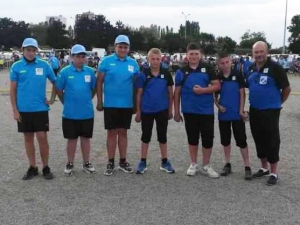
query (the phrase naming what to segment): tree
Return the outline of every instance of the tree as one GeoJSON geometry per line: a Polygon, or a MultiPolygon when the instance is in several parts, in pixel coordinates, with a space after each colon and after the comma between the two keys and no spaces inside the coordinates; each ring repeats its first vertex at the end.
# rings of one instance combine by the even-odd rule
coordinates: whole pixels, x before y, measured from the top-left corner
{"type": "Polygon", "coordinates": [[[217,52],[216,48],[217,48],[215,36],[213,34],[209,33],[202,32],[198,37],[199,38],[200,46],[205,54],[215,54],[217,52]]]}
{"type": "Polygon", "coordinates": [[[49,28],[48,26],[47,33],[47,44],[53,48],[66,48],[70,47],[70,40],[68,35],[68,31],[65,29],[65,25],[63,24],[59,21],[53,19],[52,21],[50,18],[49,28]]]}
{"type": "Polygon", "coordinates": [[[9,18],[0,18],[0,46],[4,46],[4,49],[9,49],[13,47],[20,47],[22,43],[25,38],[30,37],[30,33],[29,24],[28,24],[23,21],[16,22],[9,18]]]}
{"type": "Polygon", "coordinates": [[[31,36],[35,38],[38,42],[40,46],[45,46],[47,43],[47,30],[49,26],[47,22],[41,22],[38,24],[31,24],[30,26],[31,36]]]}
{"type": "Polygon", "coordinates": [[[291,35],[288,40],[290,44],[289,45],[289,50],[295,53],[300,53],[300,14],[294,16],[291,21],[291,26],[290,26],[287,28],[291,34],[291,35]]]}
{"type": "Polygon", "coordinates": [[[266,37],[264,32],[252,32],[249,30],[247,30],[243,35],[241,38],[241,41],[239,47],[241,48],[248,49],[252,49],[252,47],[255,43],[259,41],[263,41],[266,42],[270,50],[271,46],[271,44],[267,42],[266,37]]]}
{"type": "Polygon", "coordinates": [[[229,37],[227,36],[223,37],[219,37],[217,38],[217,42],[218,50],[221,51],[231,53],[233,53],[235,48],[236,48],[237,44],[236,42],[229,37]]]}

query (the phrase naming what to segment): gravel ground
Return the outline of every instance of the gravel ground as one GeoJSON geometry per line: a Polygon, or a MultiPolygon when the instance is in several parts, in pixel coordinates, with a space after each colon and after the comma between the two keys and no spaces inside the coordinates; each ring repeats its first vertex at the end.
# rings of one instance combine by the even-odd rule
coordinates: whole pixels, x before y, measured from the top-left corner
{"type": "MultiPolygon", "coordinates": [[[[0,126],[1,132],[0,153],[0,225],[8,225],[77,224],[122,224],[126,225],[145,224],[218,224],[226,225],[241,224],[281,225],[286,224],[300,224],[300,196],[299,165],[300,157],[299,152],[300,140],[298,136],[300,120],[300,97],[296,93],[290,96],[282,111],[281,120],[281,143],[280,183],[273,187],[266,186],[266,179],[247,182],[243,180],[244,171],[240,153],[238,149],[234,146],[232,153],[233,174],[227,178],[211,179],[200,174],[194,177],[187,177],[185,173],[189,163],[187,148],[187,142],[183,124],[171,121],[169,125],[168,138],[170,160],[176,170],[176,174],[170,175],[159,171],[160,157],[155,133],[149,151],[148,161],[149,165],[147,173],[141,176],[119,172],[112,177],[105,177],[102,173],[105,167],[106,157],[106,134],[103,123],[103,113],[96,113],[94,136],[92,143],[91,160],[99,173],[92,175],[86,174],[80,169],[81,163],[81,154],[79,148],[76,155],[75,172],[72,177],[64,177],[63,171],[66,160],[65,146],[66,142],[63,138],[61,127],[61,105],[58,101],[51,107],[49,141],[51,150],[50,165],[56,177],[53,181],[46,181],[40,176],[32,180],[24,182],[21,178],[28,165],[27,159],[24,148],[22,135],[18,134],[16,124],[13,120],[8,94],[4,90],[8,88],[7,71],[1,71],[0,76],[0,126]]],[[[133,122],[129,135],[128,160],[135,166],[139,160],[140,132],[140,125],[133,122]]],[[[216,119],[215,126],[215,143],[211,161],[214,168],[219,171],[223,168],[223,153],[220,144],[218,129],[216,119]]],[[[260,165],[255,153],[254,143],[247,123],[248,142],[253,170],[256,171],[260,165]]],[[[293,92],[300,92],[300,77],[290,77],[293,92]]],[[[37,154],[38,166],[42,167],[39,154],[37,154]]]]}

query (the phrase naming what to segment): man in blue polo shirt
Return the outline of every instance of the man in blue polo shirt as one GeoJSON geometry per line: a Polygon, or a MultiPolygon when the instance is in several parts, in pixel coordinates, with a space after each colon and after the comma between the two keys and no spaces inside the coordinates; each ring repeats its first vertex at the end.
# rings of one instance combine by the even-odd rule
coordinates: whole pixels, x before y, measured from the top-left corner
{"type": "Polygon", "coordinates": [[[210,159],[213,145],[214,133],[214,100],[213,93],[220,90],[220,83],[216,75],[214,68],[201,61],[202,56],[199,45],[195,43],[190,43],[187,47],[187,52],[188,66],[181,69],[176,72],[175,85],[176,85],[174,97],[174,107],[175,111],[174,120],[179,123],[182,119],[180,112],[180,100],[181,102],[181,108],[184,116],[186,132],[188,139],[191,162],[189,169],[187,171],[187,175],[194,176],[198,170],[197,160],[199,140],[199,135],[201,133],[203,158],[203,165],[201,169],[202,173],[212,178],[216,178],[220,176],[216,173],[210,165],[210,159]]]}
{"type": "Polygon", "coordinates": [[[90,137],[92,139],[94,122],[94,113],[92,100],[95,94],[96,82],[96,77],[93,69],[85,65],[86,61],[86,50],[84,46],[77,44],[72,47],[71,51],[72,63],[60,72],[56,87],[57,87],[59,97],[64,105],[63,109],[62,122],[64,138],[67,138],[67,152],[68,160],[64,172],[67,175],[72,175],[74,160],[77,144],[78,137],[80,137],[81,147],[83,158],[82,170],[88,173],[95,173],[95,170],[89,161],[90,155],[90,137]]]}
{"type": "Polygon", "coordinates": [[[150,64],[150,68],[145,70],[138,76],[137,83],[137,102],[136,122],[141,122],[142,132],[141,143],[141,160],[136,171],[137,174],[143,174],[147,169],[146,159],[149,146],[151,139],[154,120],[156,121],[157,133],[158,140],[160,147],[162,159],[160,170],[170,173],[174,173],[175,171],[172,166],[167,157],[167,134],[168,120],[173,118],[172,107],[173,109],[173,86],[174,84],[172,76],[168,70],[161,67],[161,50],[154,48],[148,52],[148,60],[150,64]]]}
{"type": "Polygon", "coordinates": [[[49,131],[49,118],[48,116],[49,104],[46,98],[46,83],[48,78],[54,85],[56,79],[52,69],[50,67],[47,62],[36,58],[38,44],[36,40],[32,38],[26,38],[22,43],[23,58],[19,61],[13,64],[10,71],[10,93],[11,103],[14,115],[14,119],[17,121],[18,127],[18,131],[24,134],[25,147],[29,161],[30,167],[22,179],[24,180],[28,180],[38,175],[38,169],[36,166],[34,139],[35,134],[39,145],[43,168],[42,172],[45,179],[53,179],[53,175],[48,165],[49,153],[49,146],[47,138],[47,131],[49,131]]]}
{"type": "Polygon", "coordinates": [[[236,145],[240,148],[242,156],[244,161],[245,171],[245,180],[251,180],[252,178],[251,169],[249,163],[249,158],[245,125],[244,119],[245,120],[248,114],[244,112],[245,98],[245,83],[244,78],[242,72],[237,71],[232,68],[232,61],[230,55],[227,53],[219,53],[218,58],[219,77],[221,84],[221,88],[220,93],[215,93],[215,103],[219,110],[218,119],[219,117],[219,126],[221,141],[224,151],[225,159],[226,163],[220,176],[228,176],[231,172],[231,164],[230,160],[231,146],[231,128],[233,131],[234,137],[236,141],[236,145]]]}
{"type": "Polygon", "coordinates": [[[278,182],[277,168],[279,157],[280,143],[279,120],[282,104],[287,100],[291,90],[287,75],[281,66],[274,62],[268,59],[268,48],[266,42],[259,41],[253,45],[253,55],[255,62],[250,68],[250,73],[247,80],[249,88],[250,114],[250,124],[251,130],[256,147],[257,155],[261,162],[262,167],[257,173],[253,174],[253,178],[260,178],[269,175],[267,183],[269,185],[274,185],[278,182]],[[270,166],[270,172],[269,169],[269,164],[270,166]]]}
{"type": "Polygon", "coordinates": [[[118,145],[120,154],[119,170],[121,170],[126,173],[132,173],[133,171],[131,165],[126,161],[127,151],[127,145],[128,141],[127,136],[127,130],[130,129],[133,110],[133,85],[135,77],[139,74],[139,68],[136,61],[128,56],[130,44],[128,36],[120,35],[115,39],[115,48],[116,52],[113,54],[104,58],[98,69],[97,92],[98,103],[97,104],[97,110],[101,112],[104,108],[104,118],[105,128],[107,131],[107,140],[108,162],[107,167],[104,173],[106,175],[112,175],[115,170],[114,158],[117,145],[118,145]],[[104,103],[103,100],[103,93],[104,95],[104,103]]]}

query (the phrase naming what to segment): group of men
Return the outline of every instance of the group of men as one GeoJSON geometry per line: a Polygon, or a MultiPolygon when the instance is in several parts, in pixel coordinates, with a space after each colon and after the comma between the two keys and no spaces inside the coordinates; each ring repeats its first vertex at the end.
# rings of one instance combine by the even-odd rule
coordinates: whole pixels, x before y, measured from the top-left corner
{"type": "Polygon", "coordinates": [[[78,138],[80,139],[83,161],[82,169],[88,173],[96,173],[90,161],[90,140],[93,136],[94,114],[92,99],[97,94],[96,110],[104,112],[104,122],[107,133],[107,147],[108,161],[104,174],[109,176],[115,173],[115,154],[118,146],[120,158],[118,164],[118,169],[126,173],[133,173],[134,169],[127,160],[128,131],[131,126],[132,116],[135,112],[135,121],[141,124],[141,157],[135,172],[142,175],[147,169],[147,157],[149,144],[151,140],[154,121],[156,122],[157,138],[161,152],[161,170],[170,174],[175,172],[167,153],[167,137],[168,121],[174,118],[177,123],[184,120],[191,162],[186,174],[193,177],[199,171],[213,179],[220,176],[212,167],[210,163],[214,139],[214,103],[218,109],[219,129],[226,162],[221,175],[226,176],[231,173],[230,153],[231,149],[231,129],[242,155],[245,168],[245,179],[260,178],[268,175],[267,185],[274,185],[278,182],[277,167],[279,159],[280,138],[279,133],[279,117],[282,104],[286,101],[291,90],[287,76],[282,67],[268,59],[268,48],[265,42],[256,42],[253,47],[254,60],[246,80],[240,71],[233,69],[231,55],[219,52],[218,59],[219,74],[208,64],[202,61],[202,54],[198,43],[190,43],[187,47],[187,55],[188,65],[178,70],[175,76],[175,92],[173,78],[169,71],[161,67],[162,55],[160,49],[154,48],[148,52],[149,67],[141,71],[136,61],[128,56],[130,42],[128,36],[120,35],[115,39],[115,53],[104,58],[98,68],[98,77],[91,68],[86,65],[86,51],[83,45],[74,45],[71,50],[72,63],[61,70],[56,78],[53,71],[45,61],[36,58],[38,44],[36,40],[31,38],[25,39],[22,46],[23,58],[12,66],[10,73],[11,87],[10,93],[14,117],[18,125],[18,131],[24,134],[25,146],[30,166],[23,178],[25,181],[38,175],[35,157],[34,135],[38,140],[43,166],[42,172],[45,179],[50,179],[54,177],[48,165],[49,151],[47,136],[49,129],[49,120],[48,116],[49,104],[45,92],[47,78],[52,82],[63,106],[62,119],[62,128],[64,137],[67,141],[67,162],[64,173],[70,176],[74,169],[74,159],[78,138]],[[256,148],[262,167],[256,173],[252,174],[250,166],[245,124],[249,116],[245,109],[245,87],[249,87],[250,113],[250,125],[256,148]],[[197,161],[200,135],[202,143],[203,162],[200,169],[197,161]],[[136,103],[136,110],[132,109],[136,103]]]}

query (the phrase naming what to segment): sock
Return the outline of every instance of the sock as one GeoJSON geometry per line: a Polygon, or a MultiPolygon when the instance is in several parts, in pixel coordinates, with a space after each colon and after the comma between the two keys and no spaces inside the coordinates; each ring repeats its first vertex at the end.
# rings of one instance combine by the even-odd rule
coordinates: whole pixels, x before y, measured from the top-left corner
{"type": "Polygon", "coordinates": [[[245,166],[245,171],[251,171],[251,169],[248,165],[246,168],[245,166]]]}
{"type": "Polygon", "coordinates": [[[120,158],[120,164],[124,164],[126,162],[126,158],[120,158]]]}
{"type": "Polygon", "coordinates": [[[146,158],[141,158],[141,162],[145,162],[146,164],[146,158]]]}
{"type": "Polygon", "coordinates": [[[114,164],[114,158],[110,159],[109,158],[109,163],[110,163],[114,164]]]}
{"type": "Polygon", "coordinates": [[[279,176],[277,174],[273,173],[271,173],[270,176],[273,176],[277,178],[279,176]]]}
{"type": "Polygon", "coordinates": [[[165,163],[167,163],[168,159],[167,158],[163,158],[162,161],[163,165],[165,163]]]}

